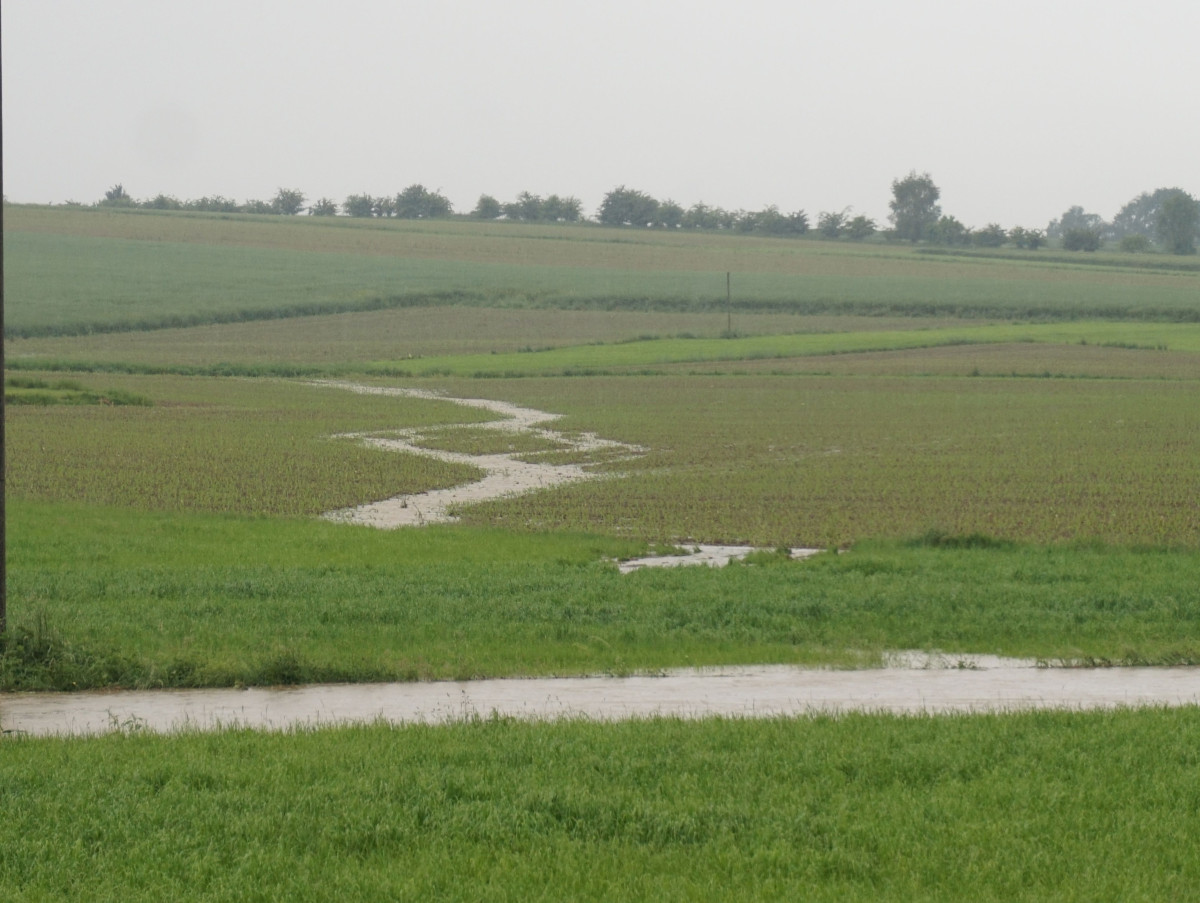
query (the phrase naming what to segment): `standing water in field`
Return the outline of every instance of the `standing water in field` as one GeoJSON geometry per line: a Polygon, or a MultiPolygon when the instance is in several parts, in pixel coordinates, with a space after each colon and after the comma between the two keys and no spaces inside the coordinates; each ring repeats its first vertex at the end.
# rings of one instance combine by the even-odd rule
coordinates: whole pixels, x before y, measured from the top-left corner
{"type": "Polygon", "coordinates": [[[496,400],[452,398],[421,389],[370,386],[325,380],[316,384],[358,393],[446,401],[492,412],[505,419],[448,427],[403,429],[387,432],[341,434],[380,449],[414,453],[443,461],[474,466],[486,472],[482,479],[466,485],[408,495],[327,513],[326,519],[387,529],[455,521],[452,508],[600,477],[583,463],[553,463],[553,457],[583,457],[594,455],[608,461],[634,457],[645,451],[639,447],[598,437],[591,433],[565,434],[543,427],[560,416],[496,400]],[[455,442],[454,429],[461,430],[472,445],[483,450],[480,454],[436,448],[437,441],[455,442]],[[515,450],[497,451],[488,447],[500,445],[515,450]]]}
{"type": "Polygon", "coordinates": [[[134,729],[162,731],[240,727],[278,730],[375,722],[436,724],[496,716],[538,720],[576,718],[607,720],[659,717],[766,717],[871,712],[921,715],[1047,709],[1095,709],[1144,706],[1187,706],[1200,704],[1200,668],[1041,668],[1036,661],[972,655],[944,655],[910,652],[888,656],[883,668],[849,671],[787,666],[731,667],[670,671],[654,676],[507,679],[390,684],[325,685],[276,688],[64,693],[17,693],[0,695],[0,725],[5,733],[28,735],[92,734],[134,729]]]}

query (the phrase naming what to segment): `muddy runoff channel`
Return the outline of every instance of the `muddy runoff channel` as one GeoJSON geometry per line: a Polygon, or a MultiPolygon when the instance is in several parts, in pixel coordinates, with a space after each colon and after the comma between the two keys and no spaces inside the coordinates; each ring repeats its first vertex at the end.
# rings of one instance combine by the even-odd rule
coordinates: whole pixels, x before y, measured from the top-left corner
{"type": "MultiPolygon", "coordinates": [[[[1053,668],[1031,660],[912,652],[892,654],[879,669],[845,670],[775,666],[672,670],[653,675],[510,679],[445,682],[305,686],[282,688],[0,694],[0,730],[9,735],[82,735],[135,730],[163,732],[243,727],[270,730],[363,723],[440,723],[495,716],[531,719],[582,718],[608,720],[654,717],[757,717],[832,714],[856,711],[910,714],[963,713],[1050,708],[1083,709],[1120,707],[1200,705],[1200,668],[1053,668]]],[[[426,448],[418,444],[433,430],[411,429],[351,436],[374,447],[426,455],[480,467],[485,478],[460,487],[398,497],[324,515],[331,520],[383,528],[413,527],[454,520],[453,507],[599,477],[582,466],[521,460],[518,453],[473,455],[426,448]]],[[[546,427],[557,415],[492,400],[451,398],[422,390],[326,382],[317,385],[354,392],[451,401],[496,413],[501,419],[462,426],[532,436],[568,452],[602,452],[606,460],[639,455],[643,449],[590,434],[562,434],[546,427]]],[[[690,545],[685,555],[651,557],[618,563],[625,574],[646,567],[700,565],[721,566],[754,550],[747,546],[690,545]]],[[[793,558],[816,554],[816,549],[793,549],[793,558]]]]}
{"type": "Polygon", "coordinates": [[[162,732],[240,728],[279,730],[384,722],[437,724],[496,716],[538,720],[569,718],[611,720],[665,716],[689,718],[798,716],[860,712],[915,714],[971,713],[1053,708],[1078,710],[1144,706],[1200,705],[1200,668],[1046,668],[1033,661],[979,656],[944,656],[910,653],[895,656],[882,668],[848,671],[777,666],[668,671],[656,676],[513,679],[392,684],[322,685],[287,688],[0,694],[0,726],[7,735],[83,735],[136,730],[162,732]]]}

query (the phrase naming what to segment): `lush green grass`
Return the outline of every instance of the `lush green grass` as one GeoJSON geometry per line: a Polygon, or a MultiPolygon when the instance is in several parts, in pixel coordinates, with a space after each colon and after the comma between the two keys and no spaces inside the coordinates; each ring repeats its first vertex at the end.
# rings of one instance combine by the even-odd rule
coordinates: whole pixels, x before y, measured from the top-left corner
{"type": "Polygon", "coordinates": [[[805,562],[644,571],[622,576],[607,558],[639,554],[643,543],[562,533],[529,535],[456,527],[386,532],[314,521],[151,514],[70,506],[15,503],[10,506],[9,596],[12,625],[22,647],[4,659],[4,686],[217,685],[614,672],[681,666],[778,662],[868,664],[890,649],[913,648],[1133,663],[1200,662],[1200,553],[1081,547],[1006,546],[964,549],[876,543],[805,562]]]}
{"type": "Polygon", "coordinates": [[[0,740],[0,899],[177,900],[279,899],[596,900],[1185,900],[1200,882],[1200,792],[1195,781],[1200,713],[1193,709],[922,718],[868,717],[741,721],[528,724],[501,720],[442,727],[369,727],[278,735],[240,732],[170,737],[118,734],[95,740],[0,740]]]}
{"type": "Polygon", "coordinates": [[[665,373],[696,375],[801,374],[873,376],[938,376],[953,377],[1004,376],[1058,378],[1200,380],[1200,353],[1114,346],[1021,342],[989,345],[951,345],[927,348],[805,356],[787,359],[771,358],[747,361],[688,362],[654,368],[665,373]]]}
{"type": "Polygon", "coordinates": [[[1012,324],[916,330],[866,331],[755,336],[726,339],[654,339],[610,345],[588,345],[522,353],[428,357],[417,360],[380,362],[364,369],[404,376],[542,376],[618,372],[631,369],[648,369],[684,362],[735,361],[804,357],[881,350],[901,350],[952,345],[1043,342],[1053,344],[1104,345],[1200,353],[1200,326],[1189,324],[1153,324],[1101,322],[1080,322],[1068,324],[1012,324]]]}

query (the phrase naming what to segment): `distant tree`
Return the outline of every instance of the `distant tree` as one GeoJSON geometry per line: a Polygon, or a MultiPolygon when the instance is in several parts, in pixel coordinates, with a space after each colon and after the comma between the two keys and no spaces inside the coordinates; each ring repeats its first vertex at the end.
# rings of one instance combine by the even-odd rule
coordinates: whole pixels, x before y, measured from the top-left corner
{"type": "Polygon", "coordinates": [[[659,202],[651,196],[640,191],[629,189],[622,185],[608,192],[603,199],[597,215],[599,222],[605,225],[616,226],[626,225],[639,226],[647,226],[657,221],[659,202]]]}
{"type": "Polygon", "coordinates": [[[273,214],[277,212],[272,203],[266,201],[255,199],[248,199],[240,208],[240,212],[256,214],[273,214]]]}
{"type": "Polygon", "coordinates": [[[397,195],[395,201],[395,216],[406,219],[426,219],[448,216],[452,211],[452,204],[440,192],[427,190],[422,184],[412,184],[397,195]]]}
{"type": "Polygon", "coordinates": [[[540,196],[527,191],[522,191],[508,211],[509,218],[531,223],[542,221],[544,202],[540,196]]]}
{"type": "Polygon", "coordinates": [[[849,207],[839,212],[833,211],[824,211],[819,214],[818,219],[817,231],[825,239],[839,239],[848,220],[849,207]]]}
{"type": "Polygon", "coordinates": [[[343,203],[343,210],[349,217],[364,218],[368,218],[373,216],[374,201],[369,194],[349,195],[343,203]]]}
{"type": "Polygon", "coordinates": [[[1182,190],[1176,189],[1163,200],[1156,224],[1156,230],[1166,249],[1173,254],[1191,254],[1196,253],[1197,226],[1200,221],[1200,203],[1182,190]]]}
{"type": "Polygon", "coordinates": [[[941,209],[938,203],[940,192],[928,172],[918,175],[914,169],[903,179],[892,180],[893,199],[889,204],[891,211],[890,217],[896,236],[902,240],[916,242],[922,240],[941,215],[941,209]]]}
{"type": "Polygon", "coordinates": [[[105,198],[99,204],[106,206],[134,206],[134,199],[128,194],[121,183],[117,183],[105,192],[105,198]]]}
{"type": "Polygon", "coordinates": [[[755,214],[755,230],[761,234],[774,236],[785,235],[789,231],[787,219],[778,209],[777,205],[770,205],[755,214]]]}
{"type": "Polygon", "coordinates": [[[681,220],[681,225],[687,229],[707,229],[714,230],[722,228],[729,228],[730,214],[718,207],[710,207],[703,203],[696,203],[685,212],[681,220]]]}
{"type": "Polygon", "coordinates": [[[760,213],[753,211],[739,210],[734,213],[734,219],[733,226],[734,230],[744,234],[750,234],[756,231],[759,227],[760,213]]]}
{"type": "Polygon", "coordinates": [[[142,206],[149,209],[162,210],[178,210],[183,209],[183,203],[175,197],[166,195],[160,193],[153,198],[143,203],[142,206]]]}
{"type": "Polygon", "coordinates": [[[477,219],[486,220],[494,220],[500,217],[503,211],[500,202],[495,198],[487,194],[481,194],[474,209],[471,212],[470,216],[477,219]]]}
{"type": "Polygon", "coordinates": [[[1129,253],[1144,253],[1150,250],[1151,246],[1151,241],[1147,236],[1138,232],[1134,232],[1125,235],[1120,239],[1119,248],[1122,252],[1129,253]]]}
{"type": "Polygon", "coordinates": [[[1008,234],[999,224],[991,223],[982,229],[972,233],[972,241],[977,247],[996,248],[1003,246],[1008,239],[1008,234]]]}
{"type": "Polygon", "coordinates": [[[1076,205],[1068,209],[1059,219],[1053,220],[1048,224],[1046,231],[1047,235],[1052,238],[1064,238],[1068,231],[1087,231],[1094,232],[1102,238],[1110,228],[1099,215],[1087,213],[1081,206],[1076,205]]]}
{"type": "Polygon", "coordinates": [[[303,208],[306,197],[301,191],[293,189],[285,189],[280,187],[271,203],[275,213],[283,215],[298,215],[303,208]]]}
{"type": "Polygon", "coordinates": [[[372,216],[379,218],[390,218],[397,215],[396,200],[389,196],[382,196],[373,198],[372,205],[372,216]]]}
{"type": "Polygon", "coordinates": [[[322,197],[309,207],[309,214],[315,216],[336,216],[338,211],[338,206],[334,200],[326,197],[322,197]]]}
{"type": "Polygon", "coordinates": [[[970,244],[971,234],[969,229],[953,216],[941,216],[927,231],[927,239],[936,244],[951,246],[970,244]]]}
{"type": "Polygon", "coordinates": [[[1102,239],[1100,232],[1096,229],[1078,228],[1070,228],[1062,234],[1062,246],[1064,250],[1092,252],[1096,251],[1101,247],[1102,239]]]}
{"type": "Polygon", "coordinates": [[[234,213],[240,212],[242,208],[236,201],[219,195],[205,196],[185,202],[184,206],[187,209],[205,212],[234,213]]]}
{"type": "Polygon", "coordinates": [[[685,212],[682,206],[670,199],[660,202],[658,209],[658,224],[666,228],[678,228],[682,226],[684,216],[685,212]]]}
{"type": "Polygon", "coordinates": [[[570,195],[561,197],[552,193],[545,201],[543,207],[543,214],[546,219],[551,221],[572,223],[581,221],[583,208],[580,199],[570,195]]]}
{"type": "Polygon", "coordinates": [[[1157,237],[1157,225],[1163,202],[1181,189],[1175,188],[1159,188],[1151,193],[1142,193],[1124,205],[1113,219],[1111,226],[1113,237],[1119,239],[1131,234],[1141,234],[1151,241],[1157,237]]]}
{"type": "Polygon", "coordinates": [[[1040,247],[1045,243],[1045,235],[1039,230],[1029,230],[1018,226],[1009,231],[1009,239],[1017,248],[1035,250],[1040,247]]]}
{"type": "Polygon", "coordinates": [[[794,235],[803,235],[807,233],[810,227],[808,217],[805,211],[801,209],[787,215],[788,233],[794,235]]]}
{"type": "Polygon", "coordinates": [[[877,229],[874,219],[868,217],[863,215],[858,215],[852,219],[846,224],[845,231],[848,238],[853,241],[862,241],[873,236],[877,229]]]}

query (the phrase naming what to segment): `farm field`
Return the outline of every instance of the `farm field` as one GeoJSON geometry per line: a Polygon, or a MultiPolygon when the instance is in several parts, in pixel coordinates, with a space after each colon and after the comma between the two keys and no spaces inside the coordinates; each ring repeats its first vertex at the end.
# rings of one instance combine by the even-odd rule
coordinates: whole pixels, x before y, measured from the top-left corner
{"type": "MultiPolygon", "coordinates": [[[[869,667],[896,648],[999,654],[1087,664],[1200,664],[1200,270],[1129,265],[1121,256],[949,258],[898,246],[451,222],[407,224],[6,207],[6,481],[10,636],[0,658],[0,688],[177,687],[631,672],[721,664],[787,663],[869,667]],[[424,447],[584,463],[598,479],[461,508],[457,525],[383,531],[320,520],[322,512],[473,480],[476,467],[369,448],[343,433],[385,437],[407,429],[424,435],[424,447]],[[479,425],[495,415],[453,399],[494,399],[558,414],[552,428],[641,448],[623,459],[561,452],[537,435],[502,441],[479,425]],[[698,542],[750,543],[768,550],[729,568],[618,572],[614,560],[698,542]],[[361,395],[317,381],[328,378],[441,393],[441,398],[361,395]],[[777,545],[842,549],[797,562],[771,552],[777,545]],[[733,271],[733,311],[725,310],[725,271],[733,271]]],[[[163,842],[168,885],[215,899],[250,886],[301,887],[317,869],[348,890],[471,896],[447,880],[470,869],[525,897],[535,874],[549,875],[550,896],[784,895],[848,898],[1168,898],[1195,882],[1191,745],[1196,710],[1140,712],[605,725],[480,722],[441,728],[196,736],[0,742],[0,791],[12,821],[0,883],[45,896],[149,896],[137,879],[163,842]],[[83,806],[80,842],[56,844],[56,819],[83,806]],[[260,841],[266,823],[295,826],[288,851],[260,841]],[[118,827],[109,820],[127,802],[136,816],[118,827]],[[1053,800],[1033,817],[1015,801],[1053,800]],[[397,768],[412,774],[407,790],[389,783],[397,768]]]]}
{"type": "Polygon", "coordinates": [[[6,816],[0,824],[0,894],[9,899],[223,900],[269,890],[298,901],[345,896],[397,899],[644,899],[977,900],[1187,899],[1200,877],[1194,838],[1199,830],[1196,782],[1198,713],[1193,709],[914,718],[866,716],[748,721],[529,724],[502,720],[430,728],[375,727],[282,734],[238,732],[160,737],[132,732],[94,740],[5,740],[0,762],[0,793],[6,816]]]}

